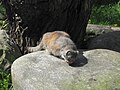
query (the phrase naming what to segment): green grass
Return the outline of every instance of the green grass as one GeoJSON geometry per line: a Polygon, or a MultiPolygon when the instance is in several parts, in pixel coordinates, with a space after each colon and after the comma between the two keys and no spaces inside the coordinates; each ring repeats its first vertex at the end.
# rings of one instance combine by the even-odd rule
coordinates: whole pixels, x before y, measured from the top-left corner
{"type": "Polygon", "coordinates": [[[104,5],[98,6],[94,6],[93,9],[90,20],[89,19],[89,23],[94,24],[105,25],[120,26],[120,0],[118,3],[114,4],[104,5]]]}
{"type": "MultiPolygon", "coordinates": [[[[114,4],[106,5],[98,6],[94,6],[91,16],[90,21],[89,19],[89,23],[93,24],[106,25],[120,26],[120,0],[118,3],[114,4]]],[[[1,70],[0,71],[0,90],[10,90],[11,86],[11,77],[10,73],[7,73],[1,70]]],[[[7,24],[6,13],[5,9],[0,1],[0,13],[2,16],[2,18],[0,18],[0,29],[4,29],[7,28],[7,24]]]]}
{"type": "MultiPolygon", "coordinates": [[[[10,73],[4,71],[0,69],[0,90],[11,90],[12,85],[11,81],[11,77],[10,73]]],[[[4,7],[0,1],[0,29],[6,29],[7,28],[7,24],[6,11],[4,7]]]]}
{"type": "Polygon", "coordinates": [[[0,71],[0,90],[12,90],[9,88],[13,88],[10,86],[12,86],[11,81],[11,77],[10,73],[6,73],[5,71],[1,70],[0,71]]]}

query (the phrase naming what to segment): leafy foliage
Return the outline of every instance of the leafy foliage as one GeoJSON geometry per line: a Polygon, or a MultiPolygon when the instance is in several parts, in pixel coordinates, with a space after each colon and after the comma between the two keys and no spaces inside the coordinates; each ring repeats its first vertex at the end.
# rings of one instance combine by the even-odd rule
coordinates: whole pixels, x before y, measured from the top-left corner
{"type": "MultiPolygon", "coordinates": [[[[12,84],[11,83],[11,77],[10,73],[6,72],[5,71],[0,69],[0,90],[12,90],[10,89],[12,84]]],[[[7,22],[6,15],[6,11],[3,5],[2,4],[1,0],[0,2],[0,29],[6,29],[7,27],[7,22]]]]}
{"type": "MultiPolygon", "coordinates": [[[[94,24],[107,25],[120,26],[120,0],[119,2],[115,4],[104,5],[98,6],[100,5],[94,6],[91,17],[89,21],[89,23],[94,24]]],[[[11,86],[11,77],[10,73],[7,73],[2,70],[0,70],[0,90],[10,90],[11,86]]],[[[6,29],[7,27],[6,11],[4,7],[0,1],[0,29],[6,29]]]]}
{"type": "Polygon", "coordinates": [[[2,6],[2,2],[0,2],[0,29],[6,29],[8,24],[7,21],[6,15],[6,11],[3,5],[2,6]]]}
{"type": "Polygon", "coordinates": [[[11,77],[10,73],[6,73],[5,71],[1,70],[0,71],[0,90],[10,90],[11,86],[11,77]]]}
{"type": "Polygon", "coordinates": [[[94,6],[91,16],[91,17],[89,21],[89,23],[93,24],[108,25],[116,26],[120,26],[120,0],[119,2],[115,4],[104,5],[98,6],[100,5],[94,6]]]}

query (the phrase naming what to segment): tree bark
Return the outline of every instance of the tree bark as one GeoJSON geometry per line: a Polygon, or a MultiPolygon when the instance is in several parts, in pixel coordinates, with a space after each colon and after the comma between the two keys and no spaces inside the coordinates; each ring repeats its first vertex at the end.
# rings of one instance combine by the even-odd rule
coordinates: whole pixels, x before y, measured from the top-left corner
{"type": "Polygon", "coordinates": [[[86,31],[86,27],[89,19],[92,7],[94,0],[9,0],[3,0],[4,4],[6,8],[10,27],[9,34],[16,42],[19,46],[20,47],[23,54],[27,52],[25,52],[27,46],[35,46],[44,33],[48,32],[49,31],[54,31],[56,30],[65,31],[70,34],[70,35],[72,39],[76,44],[78,48],[81,48],[82,46],[82,42],[83,42],[86,31]]]}

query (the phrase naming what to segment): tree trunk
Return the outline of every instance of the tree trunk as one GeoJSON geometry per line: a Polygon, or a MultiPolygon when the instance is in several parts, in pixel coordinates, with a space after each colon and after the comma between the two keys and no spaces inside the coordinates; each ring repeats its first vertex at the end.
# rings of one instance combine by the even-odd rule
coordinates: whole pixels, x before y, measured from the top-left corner
{"type": "Polygon", "coordinates": [[[3,0],[4,4],[6,8],[10,27],[9,34],[16,42],[19,46],[20,47],[23,54],[25,53],[25,48],[28,46],[35,46],[39,40],[45,32],[58,30],[63,31],[65,31],[70,34],[70,35],[72,39],[76,44],[78,48],[80,48],[82,47],[82,43],[84,39],[85,31],[86,33],[86,28],[89,18],[94,0],[10,0],[10,3],[9,0],[3,0]]]}

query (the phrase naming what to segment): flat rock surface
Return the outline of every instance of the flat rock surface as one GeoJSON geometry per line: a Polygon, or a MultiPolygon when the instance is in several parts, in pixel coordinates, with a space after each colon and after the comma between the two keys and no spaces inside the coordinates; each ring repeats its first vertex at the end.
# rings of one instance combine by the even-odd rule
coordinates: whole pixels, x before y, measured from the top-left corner
{"type": "Polygon", "coordinates": [[[16,60],[13,64],[11,69],[13,88],[15,90],[120,90],[120,53],[108,50],[102,49],[97,49],[95,50],[85,51],[82,56],[81,54],[73,65],[69,65],[64,61],[53,56],[49,55],[42,51],[40,51],[28,54],[21,57],[16,60]]]}

